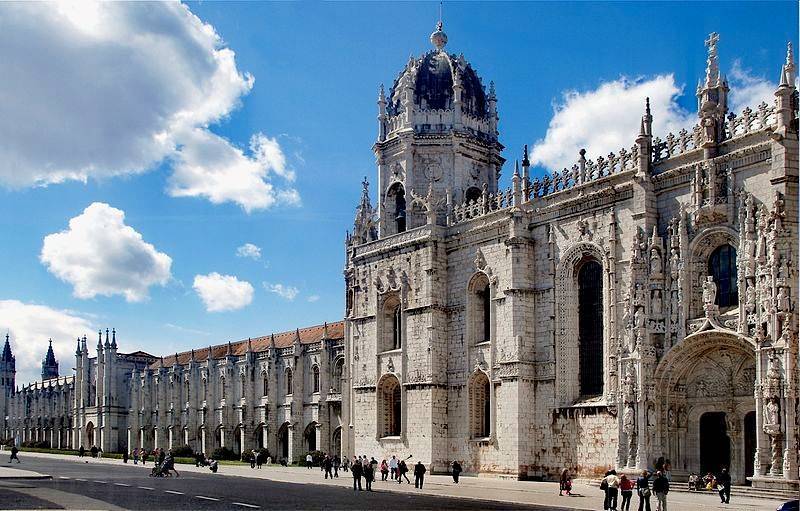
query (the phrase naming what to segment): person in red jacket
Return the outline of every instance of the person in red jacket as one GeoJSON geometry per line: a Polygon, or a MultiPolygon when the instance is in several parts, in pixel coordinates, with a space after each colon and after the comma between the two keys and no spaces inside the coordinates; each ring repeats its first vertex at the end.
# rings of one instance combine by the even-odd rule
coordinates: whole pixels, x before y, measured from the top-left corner
{"type": "Polygon", "coordinates": [[[624,473],[620,478],[619,490],[620,490],[622,497],[622,502],[620,508],[621,511],[629,511],[633,490],[635,484],[633,480],[629,479],[624,473]]]}

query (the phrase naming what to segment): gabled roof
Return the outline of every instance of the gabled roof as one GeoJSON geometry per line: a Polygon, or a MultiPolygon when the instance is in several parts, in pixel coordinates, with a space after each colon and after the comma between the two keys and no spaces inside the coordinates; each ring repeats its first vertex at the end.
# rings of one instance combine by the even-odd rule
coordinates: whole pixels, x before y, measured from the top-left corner
{"type": "MultiPolygon", "coordinates": [[[[326,325],[324,324],[249,339],[193,350],[195,361],[200,362],[208,360],[210,348],[212,359],[220,359],[226,357],[230,345],[230,356],[240,356],[246,354],[249,340],[253,352],[264,352],[268,350],[273,336],[275,348],[284,348],[292,345],[299,334],[300,344],[311,344],[321,341],[325,336],[326,325]]],[[[344,338],[344,321],[327,323],[327,339],[337,340],[344,338]]],[[[181,365],[189,363],[192,357],[192,351],[187,351],[174,355],[167,356],[163,358],[164,367],[172,366],[175,362],[177,355],[177,363],[181,365]]],[[[158,368],[162,363],[161,360],[151,364],[150,368],[158,368]]]]}

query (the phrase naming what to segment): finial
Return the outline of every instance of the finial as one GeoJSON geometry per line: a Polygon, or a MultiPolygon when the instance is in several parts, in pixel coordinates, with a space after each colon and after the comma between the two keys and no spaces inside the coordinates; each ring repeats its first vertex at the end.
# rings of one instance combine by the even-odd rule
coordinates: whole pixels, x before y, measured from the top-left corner
{"type": "Polygon", "coordinates": [[[705,44],[708,48],[708,53],[706,75],[706,87],[712,87],[718,85],[720,81],[720,74],[718,61],[717,44],[719,40],[719,34],[713,31],[705,41],[705,44]]]}
{"type": "Polygon", "coordinates": [[[790,40],[787,44],[787,46],[786,65],[794,65],[794,59],[792,42],[790,40]]]}
{"type": "Polygon", "coordinates": [[[585,160],[586,149],[585,148],[581,148],[579,151],[580,158],[583,160],[585,160]]]}
{"type": "Polygon", "coordinates": [[[519,160],[515,160],[515,165],[514,169],[513,176],[518,177],[519,177],[519,160]]]}
{"type": "Polygon", "coordinates": [[[495,84],[493,80],[491,80],[489,86],[489,99],[495,99],[496,92],[495,89],[495,84]]]}
{"type": "Polygon", "coordinates": [[[528,146],[529,145],[525,144],[523,149],[523,153],[522,164],[523,168],[531,166],[530,165],[530,164],[528,152],[528,146]]]}
{"type": "Polygon", "coordinates": [[[646,115],[650,116],[651,114],[650,104],[650,100],[649,97],[646,97],[646,115]]]}
{"type": "Polygon", "coordinates": [[[443,25],[442,20],[438,21],[436,30],[430,35],[430,40],[433,45],[438,51],[442,51],[446,45],[448,41],[447,35],[443,31],[443,25]]]}

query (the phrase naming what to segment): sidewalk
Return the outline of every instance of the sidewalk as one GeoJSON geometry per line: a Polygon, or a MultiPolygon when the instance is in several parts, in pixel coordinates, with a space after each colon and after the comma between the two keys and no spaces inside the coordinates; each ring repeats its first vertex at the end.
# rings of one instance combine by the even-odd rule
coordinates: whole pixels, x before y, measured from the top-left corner
{"type": "Polygon", "coordinates": [[[13,468],[9,466],[0,466],[0,480],[15,480],[38,479],[50,479],[53,478],[49,475],[21,469],[14,467],[13,468]]]}
{"type": "MultiPolygon", "coordinates": [[[[448,475],[426,475],[424,490],[417,490],[410,484],[378,480],[373,484],[374,490],[408,493],[424,493],[430,495],[522,504],[537,504],[558,507],[565,509],[594,510],[602,509],[603,493],[598,489],[578,480],[574,485],[572,497],[558,496],[558,482],[535,482],[507,480],[489,477],[462,477],[457,486],[448,475]]],[[[338,479],[326,480],[318,467],[309,470],[303,467],[285,467],[278,465],[264,465],[263,470],[253,469],[246,465],[219,465],[219,473],[213,474],[206,468],[178,464],[176,468],[181,472],[205,473],[208,477],[244,477],[256,479],[267,479],[286,483],[327,485],[352,488],[351,472],[341,472],[338,479]]],[[[778,504],[777,500],[732,495],[732,504],[721,504],[716,494],[688,494],[675,492],[669,495],[669,511],[735,510],[740,511],[774,511],[778,504]]],[[[86,462],[125,466],[132,470],[140,470],[144,474],[148,474],[153,465],[150,461],[146,466],[126,464],[117,459],[106,459],[78,458],[74,456],[24,452],[25,457],[57,458],[82,463],[86,462]]],[[[638,499],[635,495],[632,500],[632,508],[638,509],[638,499]]],[[[655,499],[651,503],[655,510],[655,499]]]]}

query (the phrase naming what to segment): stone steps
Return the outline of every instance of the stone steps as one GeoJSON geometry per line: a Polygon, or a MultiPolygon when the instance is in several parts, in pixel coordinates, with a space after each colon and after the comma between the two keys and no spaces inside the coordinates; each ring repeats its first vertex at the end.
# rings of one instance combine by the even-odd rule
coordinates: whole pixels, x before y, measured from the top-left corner
{"type": "MultiPolygon", "coordinates": [[[[741,486],[735,485],[731,487],[731,495],[735,496],[771,499],[783,501],[798,499],[797,492],[787,490],[759,489],[748,486],[741,486]]],[[[671,483],[669,492],[692,493],[687,487],[687,481],[671,483]]],[[[575,482],[579,482],[591,486],[596,487],[600,487],[600,479],[576,479],[575,482]]],[[[716,490],[702,490],[695,493],[701,493],[705,494],[716,493],[716,490]]]]}

